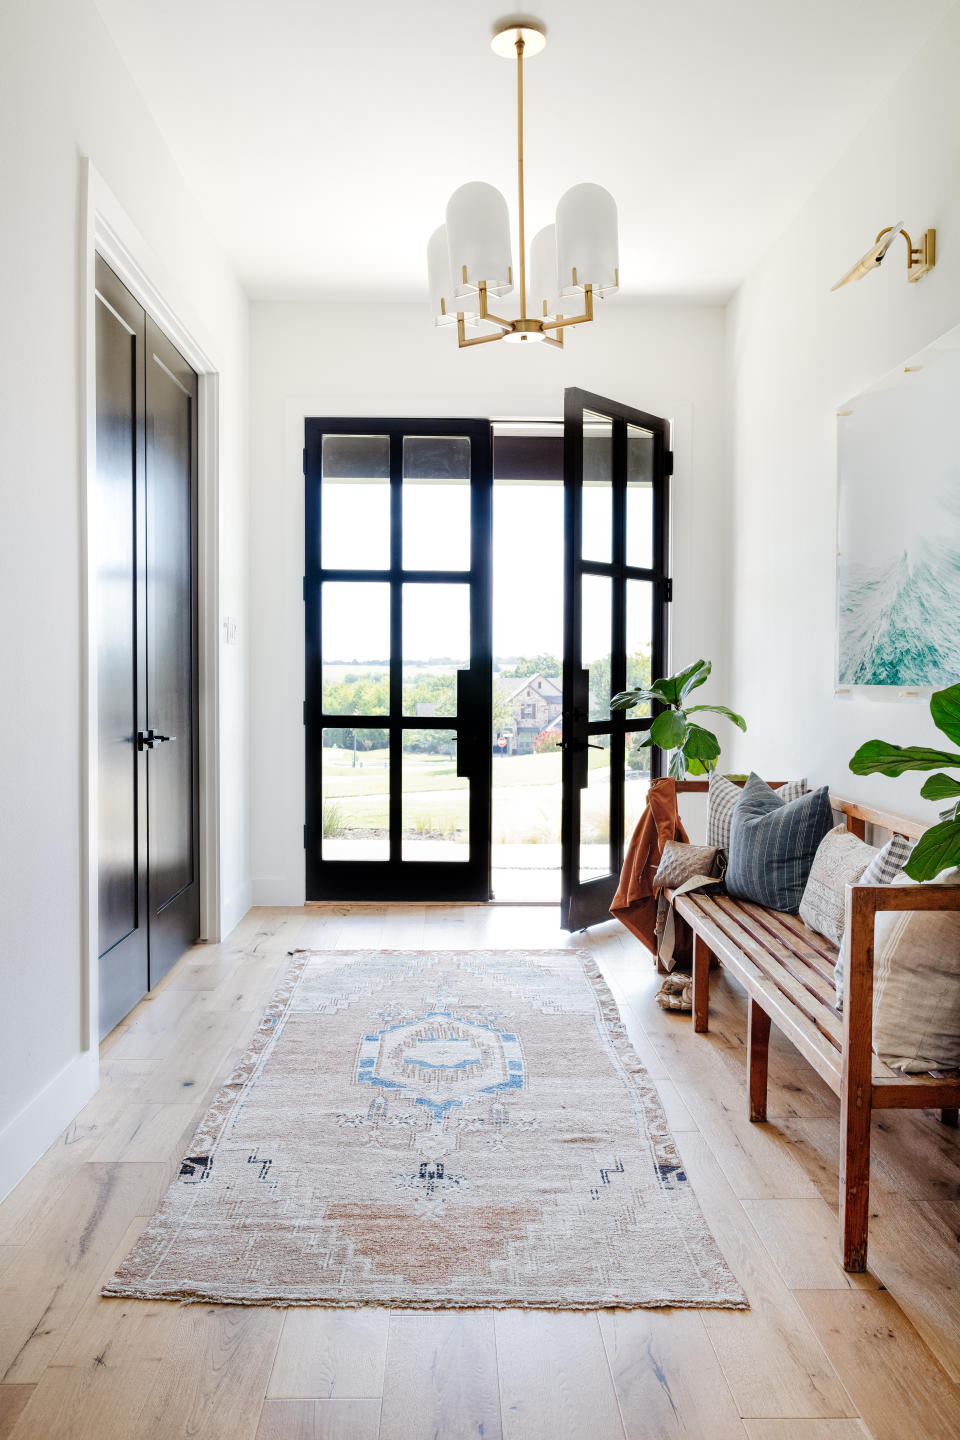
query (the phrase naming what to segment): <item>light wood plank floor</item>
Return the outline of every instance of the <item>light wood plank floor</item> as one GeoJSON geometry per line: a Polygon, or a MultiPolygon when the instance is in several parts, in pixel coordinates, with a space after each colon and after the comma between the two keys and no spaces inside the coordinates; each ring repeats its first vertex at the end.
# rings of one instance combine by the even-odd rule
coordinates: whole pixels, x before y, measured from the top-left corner
{"type": "Polygon", "coordinates": [[[554,910],[534,907],[326,905],[299,910],[255,909],[222,945],[196,947],[103,1045],[102,1089],[0,1209],[0,1440],[116,1440],[200,1436],[207,1440],[617,1440],[680,1436],[732,1440],[957,1440],[960,1424],[960,1138],[927,1114],[887,1112],[874,1126],[870,1275],[847,1276],[836,1261],[838,1102],[793,1050],[773,1038],[769,1125],[752,1127],[744,1117],[745,1011],[743,995],[722,974],[715,979],[711,1034],[694,1037],[688,1018],[660,1012],[654,1002],[656,984],[647,953],[613,921],[572,939],[558,930],[554,910]],[[401,947],[586,945],[608,976],[634,1041],[659,1086],[701,1206],[752,1302],[751,1311],[441,1312],[294,1310],[102,1300],[98,1289],[146,1223],[217,1084],[242,1050],[291,947],[364,947],[380,943],[401,947]]]}

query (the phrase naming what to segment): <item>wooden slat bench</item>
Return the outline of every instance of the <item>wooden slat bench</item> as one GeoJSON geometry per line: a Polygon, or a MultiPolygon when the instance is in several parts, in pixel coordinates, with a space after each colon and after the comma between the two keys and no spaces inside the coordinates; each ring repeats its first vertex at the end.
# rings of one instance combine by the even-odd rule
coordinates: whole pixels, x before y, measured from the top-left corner
{"type": "MultiPolygon", "coordinates": [[[[960,886],[854,886],[848,891],[846,925],[851,941],[842,1012],[835,1005],[834,971],[838,950],[798,918],[723,895],[713,897],[694,892],[676,898],[676,909],[694,933],[693,1026],[698,1033],[708,1030],[710,958],[733,973],[748,993],[748,1112],[751,1122],[766,1121],[768,1044],[771,1022],[785,1034],[841,1100],[840,1213],[841,1258],[846,1271],[863,1272],[867,1257],[871,1113],[874,1108],[938,1109],[945,1124],[957,1124],[960,1101],[960,1075],[905,1075],[888,1067],[872,1053],[874,917],[879,910],[960,910],[960,886]]],[[[917,839],[924,824],[831,796],[833,810],[845,815],[847,828],[863,838],[867,823],[917,839]]],[[[677,782],[677,792],[707,790],[704,780],[677,782]]]]}

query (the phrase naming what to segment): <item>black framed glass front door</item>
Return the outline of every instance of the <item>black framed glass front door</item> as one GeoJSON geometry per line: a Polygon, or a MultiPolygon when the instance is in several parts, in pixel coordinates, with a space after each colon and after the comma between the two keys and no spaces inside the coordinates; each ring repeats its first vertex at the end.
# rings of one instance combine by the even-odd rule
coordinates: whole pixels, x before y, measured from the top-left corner
{"type": "Polygon", "coordinates": [[[578,389],[568,389],[564,407],[565,585],[562,741],[562,796],[561,925],[571,931],[605,920],[620,878],[625,846],[642,809],[649,779],[658,773],[659,751],[637,747],[637,740],[652,720],[644,711],[610,712],[612,695],[663,675],[666,656],[666,606],[670,599],[668,486],[672,463],[666,420],[578,389]]]}
{"type": "Polygon", "coordinates": [[[306,899],[484,900],[490,898],[491,634],[491,429],[488,421],[307,419],[305,432],[306,808],[306,899]]]}

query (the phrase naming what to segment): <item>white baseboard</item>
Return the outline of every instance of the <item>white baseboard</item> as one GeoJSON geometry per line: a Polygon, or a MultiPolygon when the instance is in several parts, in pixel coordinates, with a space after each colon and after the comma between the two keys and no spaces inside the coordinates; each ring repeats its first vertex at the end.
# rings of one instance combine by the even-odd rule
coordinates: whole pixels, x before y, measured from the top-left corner
{"type": "Polygon", "coordinates": [[[252,904],[258,906],[301,907],[306,903],[303,878],[293,880],[288,877],[278,877],[255,877],[252,883],[252,904]]]}
{"type": "Polygon", "coordinates": [[[10,1192],[49,1148],[99,1088],[99,1052],[94,1048],[77,1054],[0,1132],[0,1201],[10,1192]]]}
{"type": "Polygon", "coordinates": [[[220,938],[225,940],[251,907],[251,884],[248,879],[235,889],[223,902],[221,909],[221,921],[220,938]]]}

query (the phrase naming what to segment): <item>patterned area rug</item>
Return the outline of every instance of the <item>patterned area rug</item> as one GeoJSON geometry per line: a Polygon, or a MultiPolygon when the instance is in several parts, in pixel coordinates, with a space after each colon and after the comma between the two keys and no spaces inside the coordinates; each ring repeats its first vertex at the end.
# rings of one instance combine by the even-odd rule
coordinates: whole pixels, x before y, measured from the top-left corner
{"type": "Polygon", "coordinates": [[[698,1306],[745,1308],[746,1300],[706,1226],[669,1133],[657,1090],[630,1046],[612,997],[588,953],[573,951],[370,951],[296,952],[243,1061],[212,1104],[169,1191],[132,1252],[103,1291],[105,1295],[278,1305],[573,1308],[698,1306]]]}

